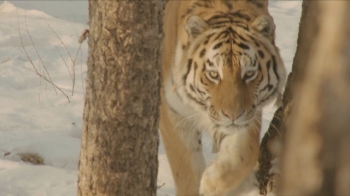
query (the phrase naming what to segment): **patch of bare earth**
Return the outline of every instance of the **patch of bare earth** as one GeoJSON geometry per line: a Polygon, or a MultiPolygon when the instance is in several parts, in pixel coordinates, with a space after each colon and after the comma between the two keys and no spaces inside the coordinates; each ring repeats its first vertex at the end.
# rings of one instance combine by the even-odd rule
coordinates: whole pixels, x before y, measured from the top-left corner
{"type": "Polygon", "coordinates": [[[44,163],[43,159],[37,154],[28,153],[26,154],[21,154],[19,155],[21,160],[25,162],[27,162],[37,165],[43,165],[44,163]]]}

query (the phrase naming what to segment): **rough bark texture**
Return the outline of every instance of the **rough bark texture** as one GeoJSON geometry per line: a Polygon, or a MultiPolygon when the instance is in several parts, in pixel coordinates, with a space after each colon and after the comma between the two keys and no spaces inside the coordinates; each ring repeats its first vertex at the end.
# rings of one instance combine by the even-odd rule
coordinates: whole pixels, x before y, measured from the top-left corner
{"type": "Polygon", "coordinates": [[[147,196],[156,195],[158,163],[157,155],[158,145],[158,116],[160,77],[161,50],[163,9],[165,2],[155,0],[133,1],[121,1],[89,0],[90,31],[88,43],[89,49],[86,96],[85,100],[83,133],[79,166],[78,185],[78,195],[100,195],[147,196]]]}
{"type": "Polygon", "coordinates": [[[277,157],[280,157],[285,138],[285,133],[290,121],[290,115],[294,104],[293,97],[298,87],[303,80],[307,66],[307,60],[309,56],[311,46],[319,32],[319,25],[318,20],[319,16],[317,12],[318,3],[314,1],[303,1],[301,18],[299,26],[299,30],[296,53],[293,62],[292,71],[289,75],[283,96],[282,105],[276,112],[268,130],[263,139],[260,148],[259,169],[257,173],[257,178],[260,185],[260,193],[265,195],[271,192],[276,194],[279,178],[279,174],[275,173],[270,173],[271,166],[271,161],[277,157]]]}
{"type": "MultiPolygon", "coordinates": [[[[281,176],[279,195],[312,195],[316,196],[327,195],[349,195],[350,191],[350,143],[350,134],[349,130],[350,124],[350,16],[350,1],[309,1],[309,12],[317,13],[317,17],[313,19],[318,22],[317,34],[313,34],[314,39],[310,46],[309,54],[302,61],[308,65],[303,69],[304,77],[297,85],[293,98],[295,102],[286,133],[285,148],[283,152],[281,176]]],[[[304,33],[308,33],[313,30],[314,26],[309,26],[304,33]]]]}

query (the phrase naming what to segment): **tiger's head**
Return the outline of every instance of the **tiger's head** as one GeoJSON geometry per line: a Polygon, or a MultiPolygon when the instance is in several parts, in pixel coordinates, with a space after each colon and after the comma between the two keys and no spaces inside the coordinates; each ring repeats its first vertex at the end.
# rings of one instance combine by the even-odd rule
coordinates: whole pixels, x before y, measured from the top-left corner
{"type": "Polygon", "coordinates": [[[181,73],[175,82],[183,101],[187,102],[197,110],[206,112],[213,123],[218,126],[246,126],[250,124],[258,112],[261,112],[262,107],[281,95],[282,89],[284,85],[286,72],[277,48],[274,44],[274,36],[275,26],[272,18],[267,15],[263,15],[246,24],[228,22],[217,26],[210,24],[197,15],[193,15],[188,18],[185,27],[188,37],[187,45],[182,46],[182,52],[179,69],[176,71],[181,73]]]}

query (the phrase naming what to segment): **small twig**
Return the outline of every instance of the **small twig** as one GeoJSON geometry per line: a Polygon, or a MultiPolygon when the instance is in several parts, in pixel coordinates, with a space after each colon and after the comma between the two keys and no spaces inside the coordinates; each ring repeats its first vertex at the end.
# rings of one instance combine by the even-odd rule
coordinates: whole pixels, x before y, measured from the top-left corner
{"type": "Polygon", "coordinates": [[[72,95],[74,94],[75,78],[75,72],[74,63],[75,63],[69,51],[66,46],[62,40],[58,35],[53,29],[49,23],[45,15],[43,15],[48,26],[51,30],[57,37],[58,38],[65,49],[71,61],[72,65],[72,81],[73,85],[72,90],[72,95]]]}
{"type": "Polygon", "coordinates": [[[18,13],[16,8],[17,16],[17,22],[19,34],[20,39],[22,48],[23,48],[24,52],[27,57],[27,58],[33,66],[33,67],[37,73],[37,71],[36,67],[35,67],[33,62],[32,61],[32,60],[29,56],[24,46],[21,34],[21,32],[19,24],[18,13]]]}
{"type": "MultiPolygon", "coordinates": [[[[75,55],[73,63],[74,75],[75,73],[75,65],[74,67],[76,59],[78,55],[79,51],[81,51],[81,42],[80,44],[76,54],[75,55]]],[[[75,82],[73,82],[72,93],[72,97],[73,95],[73,94],[75,86],[75,82]]]]}
{"type": "Polygon", "coordinates": [[[60,55],[60,56],[64,63],[70,75],[72,82],[73,80],[73,78],[70,70],[67,63],[66,62],[62,55],[62,54],[58,48],[54,43],[53,38],[50,36],[51,41],[53,44],[55,48],[58,52],[60,55]]]}
{"type": "Polygon", "coordinates": [[[78,33],[76,29],[72,23],[70,23],[73,28],[74,29],[77,36],[78,39],[79,37],[79,41],[78,42],[80,43],[79,48],[75,57],[74,62],[76,59],[77,55],[80,49],[81,63],[80,69],[81,73],[81,78],[82,84],[83,94],[85,94],[84,83],[83,75],[82,66],[82,57],[83,59],[82,55],[82,51],[81,48],[82,42],[80,42],[81,37],[80,35],[80,39],[78,33]]]}
{"type": "MultiPolygon", "coordinates": [[[[51,82],[52,84],[52,80],[48,71],[38,51],[34,44],[33,40],[29,32],[27,24],[27,20],[26,9],[25,11],[25,27],[28,35],[31,41],[33,48],[34,48],[39,59],[48,77],[48,78],[51,82]]],[[[54,87],[54,89],[57,95],[57,91],[54,87]]],[[[17,13],[17,18],[18,16],[18,11],[17,13]]],[[[17,7],[16,10],[17,12],[17,7]]]]}
{"type": "Polygon", "coordinates": [[[83,62],[82,64],[83,60],[82,51],[80,52],[81,56],[81,64],[80,68],[81,74],[81,78],[82,84],[83,94],[85,94],[84,80],[83,73],[83,62]]]}
{"type": "Polygon", "coordinates": [[[46,81],[51,84],[59,90],[67,99],[70,104],[70,100],[69,98],[63,91],[63,90],[56,85],[51,81],[46,78],[46,77],[39,73],[32,60],[29,55],[24,46],[23,41],[21,34],[21,32],[19,24],[18,12],[16,8],[17,16],[17,22],[19,34],[21,45],[27,58],[34,69],[35,70],[35,74],[42,78],[46,81]]]}
{"type": "Polygon", "coordinates": [[[42,87],[41,80],[42,80],[40,76],[39,78],[39,83],[38,96],[38,104],[40,108],[41,104],[41,93],[40,95],[41,89],[41,85],[42,87]]]}
{"type": "MultiPolygon", "coordinates": [[[[45,92],[44,90],[46,97],[47,98],[48,98],[47,89],[47,83],[45,83],[45,92]]],[[[43,74],[43,73],[42,72],[42,74],[43,74]]]]}
{"type": "MultiPolygon", "coordinates": [[[[50,83],[50,82],[51,81],[47,80],[47,78],[43,76],[39,73],[38,73],[36,69],[34,68],[36,70],[32,70],[28,68],[24,68],[26,69],[33,72],[33,73],[37,75],[46,81],[50,83]]],[[[70,104],[70,100],[69,98],[60,87],[59,87],[53,83],[51,83],[51,84],[57,88],[67,99],[70,104]]]]}
{"type": "Polygon", "coordinates": [[[51,30],[57,37],[60,41],[62,45],[63,45],[66,50],[68,55],[69,55],[69,56],[72,61],[72,58],[66,46],[62,40],[58,35],[52,28],[47,19],[45,15],[43,15],[48,26],[51,30]]]}
{"type": "Polygon", "coordinates": [[[159,189],[165,185],[165,183],[162,184],[158,186],[157,185],[157,189],[159,189]]]}
{"type": "MultiPolygon", "coordinates": [[[[76,35],[77,35],[77,38],[79,38],[78,42],[80,43],[79,47],[80,51],[80,73],[81,81],[81,85],[83,89],[83,94],[85,94],[84,82],[83,71],[83,53],[81,49],[81,44],[82,44],[84,40],[81,41],[82,37],[81,38],[82,34],[80,37],[80,39],[77,31],[77,30],[72,23],[70,23],[72,26],[74,30],[76,35]]],[[[90,30],[85,29],[83,32],[83,34],[86,30],[88,31],[90,30]]]]}
{"type": "Polygon", "coordinates": [[[73,28],[77,36],[77,38],[79,38],[78,35],[78,33],[76,29],[73,24],[69,21],[70,24],[73,28]]]}

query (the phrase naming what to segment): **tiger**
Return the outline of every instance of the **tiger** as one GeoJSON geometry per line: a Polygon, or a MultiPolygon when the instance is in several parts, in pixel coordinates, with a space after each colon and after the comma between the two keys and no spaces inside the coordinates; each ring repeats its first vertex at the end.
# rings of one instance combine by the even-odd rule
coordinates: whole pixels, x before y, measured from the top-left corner
{"type": "Polygon", "coordinates": [[[273,101],[280,100],[285,83],[286,71],[279,50],[275,44],[275,26],[274,21],[268,11],[268,2],[264,0],[190,0],[188,1],[170,1],[166,4],[163,23],[162,70],[161,100],[160,111],[160,133],[171,170],[176,189],[176,195],[183,196],[203,195],[208,196],[226,195],[237,188],[252,172],[257,162],[259,154],[259,137],[261,128],[262,108],[273,101]],[[217,153],[215,158],[207,167],[202,149],[202,137],[203,131],[209,134],[213,142],[213,151],[217,153]]]}

